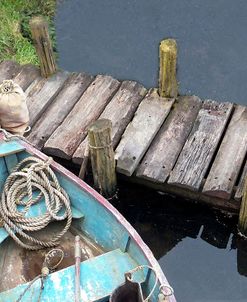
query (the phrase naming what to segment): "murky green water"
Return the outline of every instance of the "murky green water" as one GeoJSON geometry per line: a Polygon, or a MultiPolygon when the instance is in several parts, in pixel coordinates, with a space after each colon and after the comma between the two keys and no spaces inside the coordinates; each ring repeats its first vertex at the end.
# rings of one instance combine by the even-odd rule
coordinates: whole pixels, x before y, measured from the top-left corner
{"type": "MultiPolygon", "coordinates": [[[[165,37],[173,37],[177,39],[179,47],[178,74],[181,94],[196,94],[203,98],[213,98],[219,100],[228,100],[247,105],[245,86],[247,75],[247,46],[246,39],[247,17],[247,2],[242,0],[235,1],[225,0],[193,0],[189,1],[177,0],[134,0],[130,1],[110,0],[101,1],[91,0],[63,0],[58,2],[56,21],[60,67],[72,71],[86,71],[92,74],[105,73],[110,74],[120,79],[134,79],[149,87],[157,85],[158,42],[165,37]]],[[[135,227],[152,250],[173,287],[178,301],[193,302],[247,301],[247,243],[243,243],[237,235],[236,219],[227,217],[217,212],[213,212],[206,208],[169,197],[147,189],[125,183],[120,183],[119,199],[113,203],[135,227]]]]}

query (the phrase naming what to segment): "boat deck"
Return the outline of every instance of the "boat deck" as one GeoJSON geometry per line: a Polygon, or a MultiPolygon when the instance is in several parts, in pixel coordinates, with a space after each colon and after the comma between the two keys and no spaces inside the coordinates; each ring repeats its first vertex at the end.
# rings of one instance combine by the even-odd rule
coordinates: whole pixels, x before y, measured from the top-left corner
{"type": "MultiPolygon", "coordinates": [[[[4,272],[0,277],[0,293],[30,281],[40,274],[46,253],[52,249],[49,248],[36,251],[32,251],[24,249],[15,243],[13,239],[9,237],[0,245],[0,263],[1,271],[4,272]]],[[[71,228],[63,237],[59,246],[55,247],[62,249],[64,253],[64,257],[62,261],[55,270],[56,271],[60,270],[75,264],[74,251],[75,239],[75,235],[79,235],[81,239],[80,241],[81,249],[81,262],[95,257],[104,253],[104,251],[87,237],[79,232],[73,226],[71,228]]],[[[58,233],[63,227],[62,223],[55,222],[55,223],[48,225],[46,229],[37,233],[36,232],[37,238],[46,240],[58,233]]]]}
{"type": "Polygon", "coordinates": [[[32,129],[26,138],[33,144],[48,155],[60,157],[78,164],[82,162],[87,141],[87,127],[93,121],[99,118],[106,118],[112,121],[113,129],[112,133],[117,162],[117,172],[121,175],[127,176],[129,180],[141,183],[169,193],[177,194],[183,197],[205,202],[213,206],[237,212],[241,202],[244,180],[247,173],[247,108],[230,102],[219,102],[211,100],[202,100],[195,96],[181,96],[177,99],[167,99],[159,97],[155,89],[148,90],[139,83],[132,81],[119,81],[107,75],[100,75],[93,77],[84,73],[72,73],[61,71],[48,79],[41,78],[39,71],[36,67],[30,65],[20,66],[14,62],[6,61],[0,64],[0,82],[5,79],[12,78],[26,91],[32,129]]]}

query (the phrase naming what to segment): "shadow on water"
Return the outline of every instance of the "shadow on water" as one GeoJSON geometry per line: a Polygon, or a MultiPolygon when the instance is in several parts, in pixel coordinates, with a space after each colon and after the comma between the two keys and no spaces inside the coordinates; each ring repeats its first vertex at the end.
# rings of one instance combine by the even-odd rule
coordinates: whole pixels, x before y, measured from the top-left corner
{"type": "Polygon", "coordinates": [[[247,243],[237,236],[237,218],[226,215],[218,211],[213,211],[203,206],[181,201],[168,195],[164,195],[152,190],[128,183],[120,183],[119,198],[114,201],[114,205],[136,229],[154,253],[170,282],[174,287],[176,295],[178,301],[246,301],[247,293],[247,243]]]}
{"type": "MultiPolygon", "coordinates": [[[[110,201],[123,215],[140,234],[145,243],[149,246],[175,291],[177,302],[247,302],[247,241],[240,238],[237,233],[237,217],[229,215],[217,210],[214,211],[206,206],[189,201],[185,201],[169,195],[135,184],[119,180],[117,198],[110,201]]],[[[79,169],[70,162],[56,158],[55,159],[78,176],[79,169]]],[[[86,182],[93,187],[92,174],[86,176],[86,182]]]]}

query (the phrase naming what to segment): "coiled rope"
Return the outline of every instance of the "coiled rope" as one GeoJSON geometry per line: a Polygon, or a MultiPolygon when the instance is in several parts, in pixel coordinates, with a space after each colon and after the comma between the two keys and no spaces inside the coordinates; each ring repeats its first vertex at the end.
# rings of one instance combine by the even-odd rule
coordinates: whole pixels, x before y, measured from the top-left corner
{"type": "Polygon", "coordinates": [[[0,216],[3,221],[3,225],[11,237],[22,247],[31,250],[36,250],[47,247],[53,247],[58,245],[61,238],[68,230],[72,221],[72,215],[69,198],[66,192],[60,185],[54,173],[49,166],[52,159],[50,158],[46,161],[33,157],[28,157],[20,162],[14,169],[12,173],[8,176],[3,189],[0,205],[0,216]],[[43,229],[52,221],[59,221],[67,219],[66,223],[62,231],[54,236],[50,241],[39,240],[28,232],[38,231],[43,229]],[[31,206],[39,202],[43,197],[45,201],[46,212],[40,216],[30,217],[26,216],[31,206]],[[36,198],[34,195],[34,190],[40,192],[36,198]],[[18,208],[18,205],[22,205],[23,209],[18,208]]]}

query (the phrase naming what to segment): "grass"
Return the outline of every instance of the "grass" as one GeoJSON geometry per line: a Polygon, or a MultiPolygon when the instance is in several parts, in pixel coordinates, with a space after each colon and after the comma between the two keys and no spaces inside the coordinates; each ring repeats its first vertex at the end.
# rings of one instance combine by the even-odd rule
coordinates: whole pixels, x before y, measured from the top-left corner
{"type": "Polygon", "coordinates": [[[30,63],[38,65],[38,60],[35,49],[32,42],[31,34],[29,28],[29,21],[32,16],[39,15],[43,15],[48,21],[50,33],[53,43],[54,51],[55,49],[55,31],[53,21],[56,5],[56,0],[0,0],[0,62],[4,60],[14,60],[22,64],[30,63]]]}

